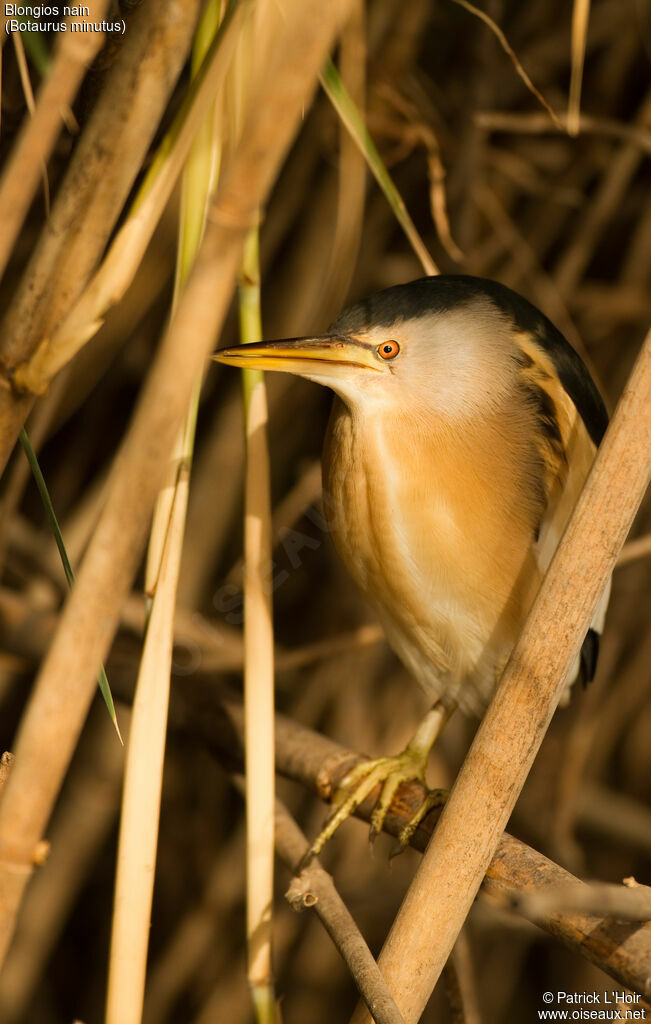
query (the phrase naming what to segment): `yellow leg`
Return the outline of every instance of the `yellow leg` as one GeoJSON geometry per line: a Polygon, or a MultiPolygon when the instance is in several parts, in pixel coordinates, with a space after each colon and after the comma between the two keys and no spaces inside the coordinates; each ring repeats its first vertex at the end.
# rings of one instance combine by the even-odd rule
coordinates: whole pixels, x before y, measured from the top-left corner
{"type": "MultiPolygon", "coordinates": [[[[326,843],[346,818],[350,816],[379,783],[383,783],[381,794],[372,815],[370,835],[372,840],[381,831],[387,812],[398,787],[402,782],[415,779],[426,785],[426,767],[430,750],[457,706],[453,702],[439,699],[423,719],[412,739],[402,753],[396,756],[373,759],[358,765],[349,772],[342,781],[339,800],[321,832],[312,845],[306,859],[318,855],[326,843]]],[[[431,807],[440,805],[443,801],[442,791],[436,790],[431,792],[399,835],[399,848],[406,846],[417,825],[431,807]]]]}

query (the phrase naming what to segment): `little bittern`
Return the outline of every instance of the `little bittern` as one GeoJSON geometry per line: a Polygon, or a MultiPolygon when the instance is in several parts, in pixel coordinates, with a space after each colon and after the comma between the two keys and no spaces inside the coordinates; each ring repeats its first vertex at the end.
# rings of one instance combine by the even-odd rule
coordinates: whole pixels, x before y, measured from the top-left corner
{"type": "MultiPolygon", "coordinates": [[[[349,793],[313,846],[316,853],[340,822],[381,780],[385,783],[372,825],[379,828],[395,788],[406,777],[423,777],[430,747],[454,708],[480,713],[493,693],[582,487],[608,422],[602,399],[581,359],[551,322],[524,298],[496,282],[467,276],[437,276],[383,290],[340,314],[325,336],[252,344],[220,351],[215,358],[231,365],[294,373],[331,388],[336,394],[323,453],[323,484],[330,502],[334,543],[353,578],[376,611],[392,647],[435,704],[403,754],[364,765],[345,780],[349,793]]],[[[587,681],[593,676],[607,598],[606,594],[567,685],[580,675],[587,681]]],[[[426,805],[401,838],[407,840],[426,805]]]]}

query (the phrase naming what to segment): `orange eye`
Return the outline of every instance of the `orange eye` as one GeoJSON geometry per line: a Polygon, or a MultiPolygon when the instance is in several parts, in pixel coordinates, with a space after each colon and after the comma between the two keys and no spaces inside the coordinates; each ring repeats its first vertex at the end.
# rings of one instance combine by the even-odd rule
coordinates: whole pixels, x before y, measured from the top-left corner
{"type": "Polygon", "coordinates": [[[391,340],[383,343],[376,349],[378,353],[384,360],[390,360],[396,357],[400,351],[400,347],[397,341],[391,340]]]}

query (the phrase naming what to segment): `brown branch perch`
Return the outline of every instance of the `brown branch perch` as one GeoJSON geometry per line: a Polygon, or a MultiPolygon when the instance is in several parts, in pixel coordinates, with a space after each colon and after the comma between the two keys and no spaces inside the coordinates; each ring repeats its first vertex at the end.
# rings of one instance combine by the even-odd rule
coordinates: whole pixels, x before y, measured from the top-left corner
{"type": "MultiPolygon", "coordinates": [[[[634,926],[615,921],[611,918],[578,912],[530,914],[523,895],[581,884],[577,878],[538,852],[506,833],[501,838],[487,870],[482,891],[514,910],[556,938],[572,951],[585,957],[622,984],[651,998],[651,926],[634,926]]],[[[279,772],[315,791],[326,801],[330,800],[350,768],[363,759],[356,753],[282,715],[276,714],[276,765],[279,772]]],[[[198,732],[220,758],[226,757],[239,767],[242,753],[242,706],[239,700],[230,698],[217,705],[213,688],[187,680],[173,693],[173,709],[176,716],[180,705],[192,731],[198,732]]],[[[384,822],[385,831],[396,837],[421,803],[425,792],[420,783],[413,781],[400,785],[384,822]]],[[[441,814],[441,808],[428,813],[412,838],[411,845],[421,852],[425,850],[441,814]]],[[[380,787],[354,813],[368,822],[380,787]]]]}

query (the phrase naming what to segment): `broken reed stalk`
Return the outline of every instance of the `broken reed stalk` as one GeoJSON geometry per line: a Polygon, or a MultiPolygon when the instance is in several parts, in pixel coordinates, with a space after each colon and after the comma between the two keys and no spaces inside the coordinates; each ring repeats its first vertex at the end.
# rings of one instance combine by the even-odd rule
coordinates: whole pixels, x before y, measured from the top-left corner
{"type": "MultiPolygon", "coordinates": [[[[480,726],[434,834],[384,945],[379,963],[407,1024],[418,1020],[439,977],[483,879],[548,726],[570,670],[649,481],[651,470],[651,336],[649,332],[601,447],[592,470],[492,702],[480,726]]],[[[353,1024],[369,1024],[367,1010],[359,1006],[352,1018],[353,1024]]]]}
{"type": "MultiPolygon", "coordinates": [[[[11,153],[0,183],[0,222],[3,227],[0,236],[0,276],[4,273],[10,255],[38,183],[42,165],[48,158],[59,134],[62,122],[62,110],[73,102],[86,71],[104,42],[104,34],[100,32],[73,33],[67,32],[57,36],[56,52],[51,69],[39,93],[33,117],[27,116],[18,141],[11,153]]],[[[91,23],[100,21],[108,5],[108,0],[94,0],[86,17],[91,23]]]]}
{"type": "Polygon", "coordinates": [[[114,465],[102,513],[52,645],[39,674],[15,744],[16,767],[0,801],[0,961],[4,959],[38,842],[49,818],[93,694],[95,669],[107,652],[142,553],[148,522],[191,394],[227,310],[246,235],[275,178],[303,114],[312,97],[320,70],[345,16],[348,0],[322,6],[317,0],[293,0],[285,5],[286,21],[280,22],[268,62],[258,66],[245,130],[209,214],[206,232],[188,283],[153,364],[130,429],[114,465]]]}
{"type": "Polygon", "coordinates": [[[0,400],[0,471],[4,467],[35,396],[12,390],[13,371],[28,358],[63,319],[83,289],[100,258],[137,175],[190,48],[199,0],[171,0],[163,5],[154,0],[146,0],[132,19],[122,48],[106,80],[104,88],[76,148],[48,219],[2,325],[0,400]]]}

